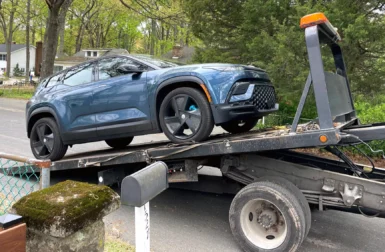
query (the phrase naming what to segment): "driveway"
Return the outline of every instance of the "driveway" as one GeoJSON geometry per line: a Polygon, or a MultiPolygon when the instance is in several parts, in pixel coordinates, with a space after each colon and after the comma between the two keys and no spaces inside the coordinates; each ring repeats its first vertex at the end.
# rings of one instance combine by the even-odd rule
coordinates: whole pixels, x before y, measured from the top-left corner
{"type": "MultiPolygon", "coordinates": [[[[189,251],[236,252],[240,250],[232,237],[228,222],[228,210],[232,199],[231,195],[220,195],[174,189],[169,189],[151,202],[151,245],[153,250],[157,252],[172,252],[189,251]]],[[[300,251],[319,252],[329,251],[342,252],[356,252],[360,251],[371,252],[385,251],[385,220],[377,218],[370,219],[360,215],[329,210],[324,212],[313,211],[312,216],[313,220],[311,230],[300,251]]],[[[32,157],[25,131],[24,109],[26,101],[5,99],[0,99],[0,152],[5,152],[32,157]]],[[[108,233],[134,245],[134,208],[123,206],[119,209],[105,218],[108,233]]],[[[88,174],[76,172],[61,172],[52,175],[52,182],[54,183],[68,179],[80,180],[92,182],[96,180],[96,175],[93,171],[88,174]]],[[[94,143],[74,146],[68,153],[86,152],[94,150],[108,148],[103,142],[94,143]]],[[[151,135],[143,137],[135,138],[136,143],[165,139],[163,135],[151,135]]]]}

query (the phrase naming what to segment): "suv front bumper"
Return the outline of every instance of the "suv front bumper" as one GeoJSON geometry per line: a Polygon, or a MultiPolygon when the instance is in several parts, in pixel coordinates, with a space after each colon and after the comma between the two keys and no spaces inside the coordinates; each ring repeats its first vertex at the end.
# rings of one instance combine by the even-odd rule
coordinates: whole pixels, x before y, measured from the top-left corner
{"type": "Polygon", "coordinates": [[[251,118],[260,118],[266,115],[279,110],[279,105],[277,102],[274,107],[275,108],[263,110],[259,109],[254,105],[242,105],[234,106],[234,104],[227,104],[219,105],[211,104],[211,107],[215,124],[218,125],[231,121],[236,120],[243,120],[251,118]]]}
{"type": "Polygon", "coordinates": [[[217,104],[219,105],[212,104],[211,107],[216,126],[233,120],[243,120],[251,118],[260,118],[272,112],[278,111],[279,107],[276,101],[276,96],[274,87],[269,82],[268,84],[262,83],[249,83],[245,82],[236,84],[235,85],[228,96],[226,104],[217,104]]]}

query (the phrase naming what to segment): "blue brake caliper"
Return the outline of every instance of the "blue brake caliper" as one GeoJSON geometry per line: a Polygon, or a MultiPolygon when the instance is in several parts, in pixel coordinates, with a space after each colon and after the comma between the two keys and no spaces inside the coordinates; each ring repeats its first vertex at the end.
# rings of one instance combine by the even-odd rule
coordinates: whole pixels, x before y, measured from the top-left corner
{"type": "Polygon", "coordinates": [[[189,110],[189,111],[193,111],[197,110],[197,107],[194,105],[190,105],[189,110]]]}

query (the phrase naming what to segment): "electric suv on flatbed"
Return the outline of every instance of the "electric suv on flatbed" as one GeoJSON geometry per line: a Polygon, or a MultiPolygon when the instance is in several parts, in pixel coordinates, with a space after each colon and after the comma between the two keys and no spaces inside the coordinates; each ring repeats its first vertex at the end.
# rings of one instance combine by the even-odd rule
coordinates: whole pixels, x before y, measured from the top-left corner
{"type": "Polygon", "coordinates": [[[64,70],[42,80],[33,97],[27,104],[26,110],[27,130],[32,152],[37,159],[59,160],[64,156],[69,145],[104,140],[112,148],[123,148],[130,144],[134,136],[162,132],[174,143],[197,142],[207,139],[215,125],[219,125],[231,133],[239,133],[251,130],[262,116],[277,110],[275,91],[265,71],[255,67],[231,64],[204,64],[179,66],[173,63],[156,59],[142,55],[117,55],[95,59],[64,70]]]}

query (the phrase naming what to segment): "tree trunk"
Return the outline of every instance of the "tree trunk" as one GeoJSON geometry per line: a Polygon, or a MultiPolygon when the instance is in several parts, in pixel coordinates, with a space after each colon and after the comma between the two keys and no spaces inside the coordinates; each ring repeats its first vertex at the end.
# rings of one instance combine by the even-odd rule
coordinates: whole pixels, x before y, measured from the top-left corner
{"type": "Polygon", "coordinates": [[[164,43],[165,35],[165,31],[164,26],[165,25],[161,24],[161,39],[162,43],[161,46],[161,50],[160,54],[163,55],[165,52],[165,41],[164,43]]]}
{"type": "Polygon", "coordinates": [[[65,25],[65,21],[61,22],[59,20],[60,25],[59,30],[59,41],[58,56],[60,57],[64,55],[64,39],[65,25]]]}
{"type": "Polygon", "coordinates": [[[83,37],[84,29],[83,24],[81,24],[79,28],[77,37],[76,38],[76,46],[75,53],[79,52],[81,49],[83,37]]]}
{"type": "Polygon", "coordinates": [[[7,60],[6,69],[6,76],[9,77],[10,77],[11,67],[11,48],[13,41],[13,26],[15,10],[13,7],[12,10],[10,13],[8,29],[8,35],[6,41],[7,60]]]}
{"type": "Polygon", "coordinates": [[[47,22],[46,29],[44,37],[43,56],[41,74],[41,78],[45,78],[53,73],[55,56],[56,56],[58,41],[58,37],[59,27],[58,20],[60,7],[58,8],[53,8],[50,10],[47,22]]]}
{"type": "Polygon", "coordinates": [[[31,44],[34,45],[35,45],[35,39],[36,29],[31,27],[32,34],[31,39],[31,44]]]}
{"type": "Polygon", "coordinates": [[[174,44],[178,42],[178,29],[177,25],[174,25],[174,34],[173,32],[174,38],[174,44]]]}
{"type": "Polygon", "coordinates": [[[155,19],[151,19],[151,34],[150,41],[151,39],[150,48],[150,53],[151,55],[155,55],[155,47],[156,31],[156,21],[155,19]]]}
{"type": "Polygon", "coordinates": [[[59,22],[59,34],[60,40],[58,56],[63,56],[64,54],[64,39],[66,15],[70,6],[72,2],[72,0],[70,0],[63,4],[61,9],[59,13],[58,24],[59,22]]]}
{"type": "Polygon", "coordinates": [[[30,62],[30,14],[31,0],[27,0],[27,11],[26,30],[26,63],[25,72],[26,82],[30,81],[29,80],[30,62]]]}
{"type": "MultiPolygon", "coordinates": [[[[49,15],[47,21],[46,29],[44,37],[43,56],[41,74],[41,78],[44,78],[52,74],[53,72],[58,43],[59,27],[61,26],[61,22],[65,22],[65,16],[68,9],[72,2],[72,0],[61,0],[63,1],[58,1],[53,4],[49,7],[49,15]]],[[[50,3],[46,0],[47,4],[50,3]]]]}

